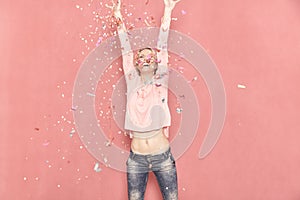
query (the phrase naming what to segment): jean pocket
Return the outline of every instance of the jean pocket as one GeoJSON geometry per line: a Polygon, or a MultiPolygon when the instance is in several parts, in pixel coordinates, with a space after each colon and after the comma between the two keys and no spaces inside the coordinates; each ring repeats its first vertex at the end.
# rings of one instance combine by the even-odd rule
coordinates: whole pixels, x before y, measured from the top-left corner
{"type": "Polygon", "coordinates": [[[126,162],[126,165],[128,165],[132,163],[132,160],[129,156],[126,162]]]}

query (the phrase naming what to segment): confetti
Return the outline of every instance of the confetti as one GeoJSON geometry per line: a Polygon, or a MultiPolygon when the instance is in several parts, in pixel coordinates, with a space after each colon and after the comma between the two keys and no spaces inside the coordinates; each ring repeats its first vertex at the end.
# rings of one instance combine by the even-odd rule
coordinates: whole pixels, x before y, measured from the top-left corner
{"type": "Polygon", "coordinates": [[[49,139],[48,141],[47,139],[45,142],[44,140],[43,146],[48,146],[50,143],[49,139]]]}
{"type": "Polygon", "coordinates": [[[147,20],[145,19],[144,21],[147,26],[151,26],[147,20]]]}
{"type": "Polygon", "coordinates": [[[86,94],[89,96],[95,97],[96,95],[92,93],[87,92],[86,94]]]}
{"type": "Polygon", "coordinates": [[[79,106],[74,106],[76,107],[72,106],[71,110],[76,111],[78,107],[79,106]]]}
{"type": "Polygon", "coordinates": [[[196,81],[198,78],[196,75],[191,81],[188,82],[191,82],[196,81]]]}
{"type": "Polygon", "coordinates": [[[176,108],[176,112],[179,113],[180,113],[184,110],[181,108],[176,108]]]}
{"type": "Polygon", "coordinates": [[[184,15],[188,13],[184,10],[181,10],[181,14],[184,15]]]}
{"type": "Polygon", "coordinates": [[[100,167],[98,162],[97,162],[94,167],[94,171],[97,172],[101,172],[102,170],[100,167]]]}
{"type": "Polygon", "coordinates": [[[70,132],[69,136],[70,135],[71,138],[74,134],[75,132],[75,129],[72,129],[70,132]]]}
{"type": "Polygon", "coordinates": [[[238,84],[237,87],[241,89],[245,89],[247,87],[244,85],[238,84]]]}
{"type": "Polygon", "coordinates": [[[111,142],[110,141],[106,141],[105,144],[106,147],[111,146],[111,142]]]}
{"type": "Polygon", "coordinates": [[[100,36],[96,44],[97,48],[101,43],[103,38],[101,37],[100,36]]]}
{"type": "Polygon", "coordinates": [[[104,158],[104,162],[107,163],[108,161],[108,160],[105,156],[104,158]]]}
{"type": "Polygon", "coordinates": [[[39,128],[34,128],[34,130],[39,131],[39,128]]]}

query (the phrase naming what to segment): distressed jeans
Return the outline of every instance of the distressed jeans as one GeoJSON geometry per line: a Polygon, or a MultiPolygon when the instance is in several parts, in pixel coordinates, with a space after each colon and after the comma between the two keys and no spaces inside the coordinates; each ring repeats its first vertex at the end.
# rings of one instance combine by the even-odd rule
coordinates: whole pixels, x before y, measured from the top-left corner
{"type": "Polygon", "coordinates": [[[148,179],[148,175],[151,170],[153,172],[157,180],[164,200],[178,200],[178,194],[177,173],[176,169],[175,160],[169,148],[168,150],[164,152],[159,154],[150,155],[145,155],[137,154],[131,151],[128,159],[126,163],[127,167],[127,175],[128,197],[129,200],[144,200],[144,195],[148,179]]]}

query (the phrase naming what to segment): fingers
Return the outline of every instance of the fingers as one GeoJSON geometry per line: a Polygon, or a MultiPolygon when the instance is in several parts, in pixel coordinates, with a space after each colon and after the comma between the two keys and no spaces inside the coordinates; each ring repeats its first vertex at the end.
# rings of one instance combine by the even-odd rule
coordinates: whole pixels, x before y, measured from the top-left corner
{"type": "Polygon", "coordinates": [[[121,5],[121,0],[117,0],[117,8],[120,9],[121,5]]]}
{"type": "Polygon", "coordinates": [[[120,9],[121,5],[121,0],[117,0],[117,3],[114,2],[114,0],[110,1],[112,2],[112,5],[111,6],[107,4],[105,4],[106,7],[112,9],[112,10],[116,9],[120,9]]]}
{"type": "Polygon", "coordinates": [[[113,9],[115,5],[114,0],[112,0],[112,6],[111,6],[107,4],[105,4],[106,7],[112,9],[113,9]]]}

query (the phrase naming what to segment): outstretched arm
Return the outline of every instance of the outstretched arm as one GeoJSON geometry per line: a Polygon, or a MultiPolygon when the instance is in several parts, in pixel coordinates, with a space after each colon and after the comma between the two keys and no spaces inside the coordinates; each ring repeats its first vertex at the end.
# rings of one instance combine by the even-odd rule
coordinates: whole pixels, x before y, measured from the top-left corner
{"type": "Polygon", "coordinates": [[[117,30],[119,37],[121,45],[122,56],[123,62],[123,67],[125,78],[127,74],[127,73],[134,68],[133,61],[133,54],[129,40],[126,27],[124,21],[123,23],[123,18],[121,12],[121,0],[117,0],[117,3],[114,2],[114,0],[112,0],[112,6],[106,5],[108,8],[112,9],[113,15],[114,19],[115,18],[117,26],[117,30]]]}
{"type": "Polygon", "coordinates": [[[158,59],[159,60],[161,65],[167,66],[168,60],[168,55],[167,46],[169,31],[171,21],[171,17],[172,11],[175,6],[180,0],[164,0],[165,7],[160,29],[157,45],[157,49],[159,50],[157,55],[158,59]]]}

